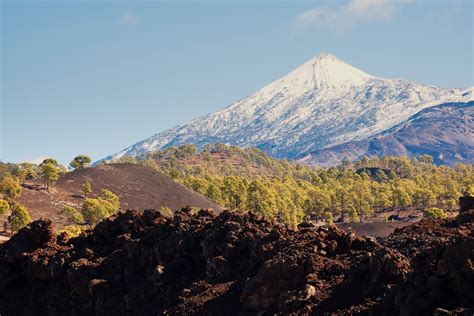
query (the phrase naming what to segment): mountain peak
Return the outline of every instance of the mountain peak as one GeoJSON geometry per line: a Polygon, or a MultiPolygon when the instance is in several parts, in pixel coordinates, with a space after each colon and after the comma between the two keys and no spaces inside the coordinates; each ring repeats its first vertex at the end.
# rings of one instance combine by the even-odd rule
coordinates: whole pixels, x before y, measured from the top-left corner
{"type": "Polygon", "coordinates": [[[472,90],[445,89],[399,80],[384,79],[372,76],[352,66],[330,54],[322,53],[313,57],[289,73],[255,92],[254,94],[233,103],[226,108],[157,134],[134,145],[108,158],[112,159],[124,156],[137,156],[150,151],[188,143],[192,143],[200,147],[207,143],[221,142],[239,146],[251,146],[258,147],[277,157],[290,158],[303,156],[316,149],[327,148],[348,142],[365,139],[395,126],[425,108],[448,102],[459,102],[463,100],[472,100],[472,90]]]}
{"type": "Polygon", "coordinates": [[[320,89],[324,88],[334,89],[349,88],[362,85],[374,77],[346,63],[335,56],[328,53],[320,53],[304,65],[311,66],[314,75],[315,87],[320,89]]]}
{"type": "Polygon", "coordinates": [[[333,60],[338,60],[340,61],[337,57],[329,53],[326,53],[322,52],[324,53],[319,53],[314,56],[313,59],[316,61],[322,61],[327,59],[328,60],[332,59],[333,60]]]}
{"type": "Polygon", "coordinates": [[[336,91],[345,91],[352,88],[366,84],[370,80],[374,77],[348,64],[331,54],[327,53],[320,53],[298,67],[287,75],[268,86],[270,91],[284,89],[300,94],[305,94],[309,92],[325,90],[336,91]]]}

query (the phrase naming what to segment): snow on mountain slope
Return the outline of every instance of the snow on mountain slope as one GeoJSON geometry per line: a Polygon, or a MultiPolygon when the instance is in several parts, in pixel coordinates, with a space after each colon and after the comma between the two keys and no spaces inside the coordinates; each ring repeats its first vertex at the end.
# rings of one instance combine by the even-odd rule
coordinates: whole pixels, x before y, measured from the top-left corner
{"type": "Polygon", "coordinates": [[[361,140],[377,134],[398,124],[425,108],[448,102],[465,102],[473,99],[472,88],[468,90],[454,89],[445,89],[398,79],[384,79],[369,75],[329,54],[319,54],[283,77],[271,83],[250,96],[236,102],[224,109],[193,120],[190,122],[156,134],[105,159],[110,160],[126,156],[139,156],[158,149],[190,143],[195,144],[199,147],[207,143],[225,143],[245,147],[250,146],[259,147],[275,157],[284,158],[299,158],[312,151],[333,146],[347,142],[361,140]]]}
{"type": "Polygon", "coordinates": [[[370,156],[405,156],[412,157],[427,153],[432,156],[436,164],[443,164],[454,165],[459,162],[466,163],[474,163],[474,100],[466,103],[448,103],[424,109],[414,115],[405,121],[381,133],[362,140],[350,142],[314,151],[299,161],[307,164],[327,167],[340,164],[343,159],[355,160],[370,156]]]}

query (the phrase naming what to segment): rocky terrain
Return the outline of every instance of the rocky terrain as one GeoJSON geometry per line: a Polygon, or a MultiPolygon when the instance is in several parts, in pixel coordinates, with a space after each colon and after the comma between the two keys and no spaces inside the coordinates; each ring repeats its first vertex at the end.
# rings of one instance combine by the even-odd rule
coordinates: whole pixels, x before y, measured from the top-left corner
{"type": "Polygon", "coordinates": [[[168,218],[155,211],[127,211],[102,222],[93,230],[67,241],[64,235],[54,235],[50,220],[40,220],[23,229],[0,249],[0,315],[67,315],[90,314],[105,315],[140,314],[184,314],[231,315],[312,314],[433,315],[471,315],[474,311],[474,211],[464,209],[459,217],[445,220],[425,220],[397,230],[386,238],[365,237],[333,227],[315,227],[309,223],[301,223],[295,231],[251,213],[223,212],[217,215],[207,209],[193,214],[189,208],[176,212],[173,218],[168,218]]]}

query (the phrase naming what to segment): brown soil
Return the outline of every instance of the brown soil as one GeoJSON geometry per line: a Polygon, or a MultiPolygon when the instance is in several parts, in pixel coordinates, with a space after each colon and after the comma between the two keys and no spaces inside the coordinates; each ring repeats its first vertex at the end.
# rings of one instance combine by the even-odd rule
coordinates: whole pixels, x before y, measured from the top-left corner
{"type": "MultiPolygon", "coordinates": [[[[66,219],[58,212],[66,205],[70,205],[80,209],[84,199],[82,195],[82,185],[87,180],[91,181],[93,192],[92,197],[100,193],[102,189],[109,189],[120,197],[121,209],[134,209],[141,210],[165,207],[176,210],[189,205],[200,208],[212,208],[219,212],[223,208],[197,192],[192,191],[177,183],[170,178],[146,166],[130,164],[110,164],[69,172],[61,176],[57,183],[47,191],[41,182],[27,182],[24,186],[18,202],[24,205],[28,210],[33,220],[44,218],[50,219],[56,227],[64,226],[66,219]]],[[[7,218],[0,218],[1,221],[7,218]]]]}
{"type": "Polygon", "coordinates": [[[174,218],[167,218],[154,211],[128,211],[102,222],[92,231],[67,241],[63,235],[55,236],[49,221],[37,221],[21,231],[0,248],[0,315],[34,314],[67,315],[95,314],[100,315],[124,315],[196,314],[219,315],[322,314],[345,315],[351,314],[394,315],[471,315],[474,311],[474,211],[462,213],[457,219],[425,220],[397,230],[387,238],[358,237],[335,227],[315,227],[310,223],[302,223],[296,232],[251,213],[242,214],[226,212],[216,215],[206,209],[193,216],[188,208],[175,213],[174,218]]]}
{"type": "MultiPolygon", "coordinates": [[[[342,223],[336,223],[337,226],[347,231],[353,231],[359,235],[378,237],[386,237],[392,233],[397,228],[401,228],[412,224],[421,220],[423,216],[421,211],[413,210],[406,210],[408,211],[392,212],[388,212],[374,216],[359,223],[352,223],[348,222],[342,223]],[[398,219],[397,220],[385,222],[385,214],[388,217],[392,215],[397,215],[398,219]]],[[[447,214],[451,217],[455,216],[454,213],[447,214]]]]}

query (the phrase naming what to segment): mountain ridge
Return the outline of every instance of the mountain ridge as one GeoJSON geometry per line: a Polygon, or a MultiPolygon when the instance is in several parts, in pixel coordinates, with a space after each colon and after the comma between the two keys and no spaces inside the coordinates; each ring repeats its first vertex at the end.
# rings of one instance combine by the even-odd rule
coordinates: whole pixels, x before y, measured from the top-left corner
{"type": "Polygon", "coordinates": [[[381,156],[403,156],[414,157],[421,154],[430,154],[434,159],[434,163],[453,165],[458,162],[473,163],[474,151],[474,107],[474,101],[463,103],[448,103],[423,109],[405,121],[387,130],[363,140],[345,143],[311,153],[298,161],[311,165],[326,166],[338,164],[344,159],[355,160],[374,155],[381,156]]]}

